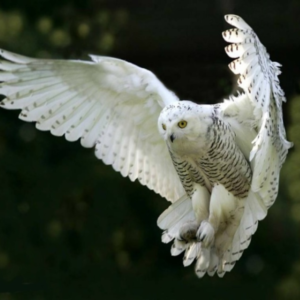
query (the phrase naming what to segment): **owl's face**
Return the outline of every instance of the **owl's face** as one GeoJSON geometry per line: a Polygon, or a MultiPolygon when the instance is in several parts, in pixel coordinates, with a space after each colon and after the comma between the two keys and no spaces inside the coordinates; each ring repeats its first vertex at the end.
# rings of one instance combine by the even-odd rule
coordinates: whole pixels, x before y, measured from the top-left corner
{"type": "Polygon", "coordinates": [[[189,101],[182,101],[175,103],[168,106],[163,109],[158,120],[158,128],[161,135],[169,147],[170,148],[177,152],[184,152],[189,153],[197,151],[204,146],[207,139],[208,128],[212,123],[212,117],[211,119],[212,112],[211,107],[204,105],[198,105],[189,101]]]}

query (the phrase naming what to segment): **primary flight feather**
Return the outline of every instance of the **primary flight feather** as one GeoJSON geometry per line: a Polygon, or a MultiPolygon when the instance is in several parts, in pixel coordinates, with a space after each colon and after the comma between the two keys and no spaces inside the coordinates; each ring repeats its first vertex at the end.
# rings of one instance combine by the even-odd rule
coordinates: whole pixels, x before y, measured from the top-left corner
{"type": "Polygon", "coordinates": [[[171,255],[178,255],[185,251],[183,262],[186,267],[196,260],[195,269],[197,276],[201,277],[206,273],[212,275],[216,273],[221,277],[232,268],[249,244],[258,224],[267,215],[267,210],[277,198],[280,170],[291,144],[287,141],[282,118],[282,103],[285,99],[278,80],[280,65],[271,61],[265,49],[252,29],[243,19],[235,15],[226,15],[225,20],[236,28],[223,32],[224,39],[232,44],[224,48],[230,57],[238,58],[228,65],[235,74],[241,74],[237,82],[244,92],[217,105],[198,105],[189,101],[179,101],[178,97],[161,83],[153,73],[122,60],[108,57],[91,56],[92,61],[76,61],[35,59],[0,50],[0,54],[5,60],[0,60],[0,94],[7,96],[0,104],[5,109],[21,109],[20,119],[35,123],[39,130],[50,130],[53,135],[64,136],[70,141],[80,140],[83,147],[94,147],[97,157],[123,175],[140,182],[173,203],[158,219],[158,226],[163,230],[162,241],[166,243],[173,241],[171,255]]]}

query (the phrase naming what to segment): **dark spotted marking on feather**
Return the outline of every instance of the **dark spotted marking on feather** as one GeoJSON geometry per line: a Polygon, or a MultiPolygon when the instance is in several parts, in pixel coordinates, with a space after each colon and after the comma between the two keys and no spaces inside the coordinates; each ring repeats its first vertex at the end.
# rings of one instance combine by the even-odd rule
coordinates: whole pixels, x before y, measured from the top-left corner
{"type": "Polygon", "coordinates": [[[244,251],[245,250],[239,250],[241,251],[232,252],[232,255],[242,254],[244,251]]]}
{"type": "Polygon", "coordinates": [[[206,270],[196,269],[196,273],[202,276],[205,274],[206,270]]]}
{"type": "Polygon", "coordinates": [[[234,261],[230,262],[226,262],[225,265],[236,265],[234,264],[238,261],[234,261]]]}
{"type": "Polygon", "coordinates": [[[169,238],[170,239],[174,239],[172,238],[174,237],[169,234],[168,230],[164,230],[166,231],[163,231],[163,235],[166,234],[169,238]]]}
{"type": "MultiPolygon", "coordinates": [[[[183,251],[184,249],[184,247],[181,247],[180,244],[178,245],[175,244],[175,241],[172,245],[172,248],[175,249],[180,250],[178,251],[183,251]]],[[[178,239],[177,239],[175,240],[182,241],[178,239]]],[[[169,237],[171,237],[170,234],[169,237]]]]}
{"type": "MultiPolygon", "coordinates": [[[[249,238],[240,243],[242,245],[248,242],[249,241],[251,241],[252,237],[251,235],[249,238]]],[[[250,227],[252,227],[251,225],[250,227]]]]}

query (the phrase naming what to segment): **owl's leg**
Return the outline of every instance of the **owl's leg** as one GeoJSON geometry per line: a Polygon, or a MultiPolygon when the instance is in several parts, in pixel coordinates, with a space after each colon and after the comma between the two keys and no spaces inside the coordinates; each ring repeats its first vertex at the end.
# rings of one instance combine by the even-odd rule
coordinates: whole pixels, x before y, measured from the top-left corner
{"type": "Polygon", "coordinates": [[[199,226],[201,222],[209,217],[210,196],[210,194],[206,187],[203,186],[197,183],[194,183],[193,189],[192,202],[193,209],[199,226]]]}
{"type": "Polygon", "coordinates": [[[232,241],[236,230],[240,222],[243,212],[243,203],[242,199],[236,197],[225,189],[223,185],[219,184],[213,187],[210,200],[209,215],[208,219],[204,220],[201,224],[197,233],[197,238],[201,241],[203,246],[207,248],[211,247],[213,245],[215,237],[217,233],[226,232],[228,236],[228,244],[232,241]]]}
{"type": "Polygon", "coordinates": [[[205,248],[210,248],[212,245],[214,241],[215,231],[216,233],[216,227],[212,225],[209,221],[205,220],[203,221],[202,221],[200,226],[197,232],[197,236],[200,242],[202,242],[202,246],[205,248]]]}
{"type": "Polygon", "coordinates": [[[178,238],[186,241],[195,240],[197,238],[196,234],[198,230],[199,226],[203,220],[207,219],[209,215],[209,203],[210,195],[206,187],[201,186],[200,184],[194,183],[193,188],[192,201],[192,205],[195,216],[195,220],[192,222],[188,222],[182,225],[180,229],[178,238]]]}

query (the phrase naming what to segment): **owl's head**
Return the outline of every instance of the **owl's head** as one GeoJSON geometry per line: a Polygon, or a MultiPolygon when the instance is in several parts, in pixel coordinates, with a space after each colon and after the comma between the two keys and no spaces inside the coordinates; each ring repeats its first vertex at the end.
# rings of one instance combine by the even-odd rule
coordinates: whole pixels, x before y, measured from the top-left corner
{"type": "Polygon", "coordinates": [[[189,101],[179,101],[165,107],[160,114],[158,121],[158,128],[161,135],[169,146],[173,149],[177,149],[189,148],[191,151],[192,144],[198,149],[204,144],[207,137],[207,133],[209,128],[212,124],[213,107],[209,105],[199,105],[189,101]]]}

